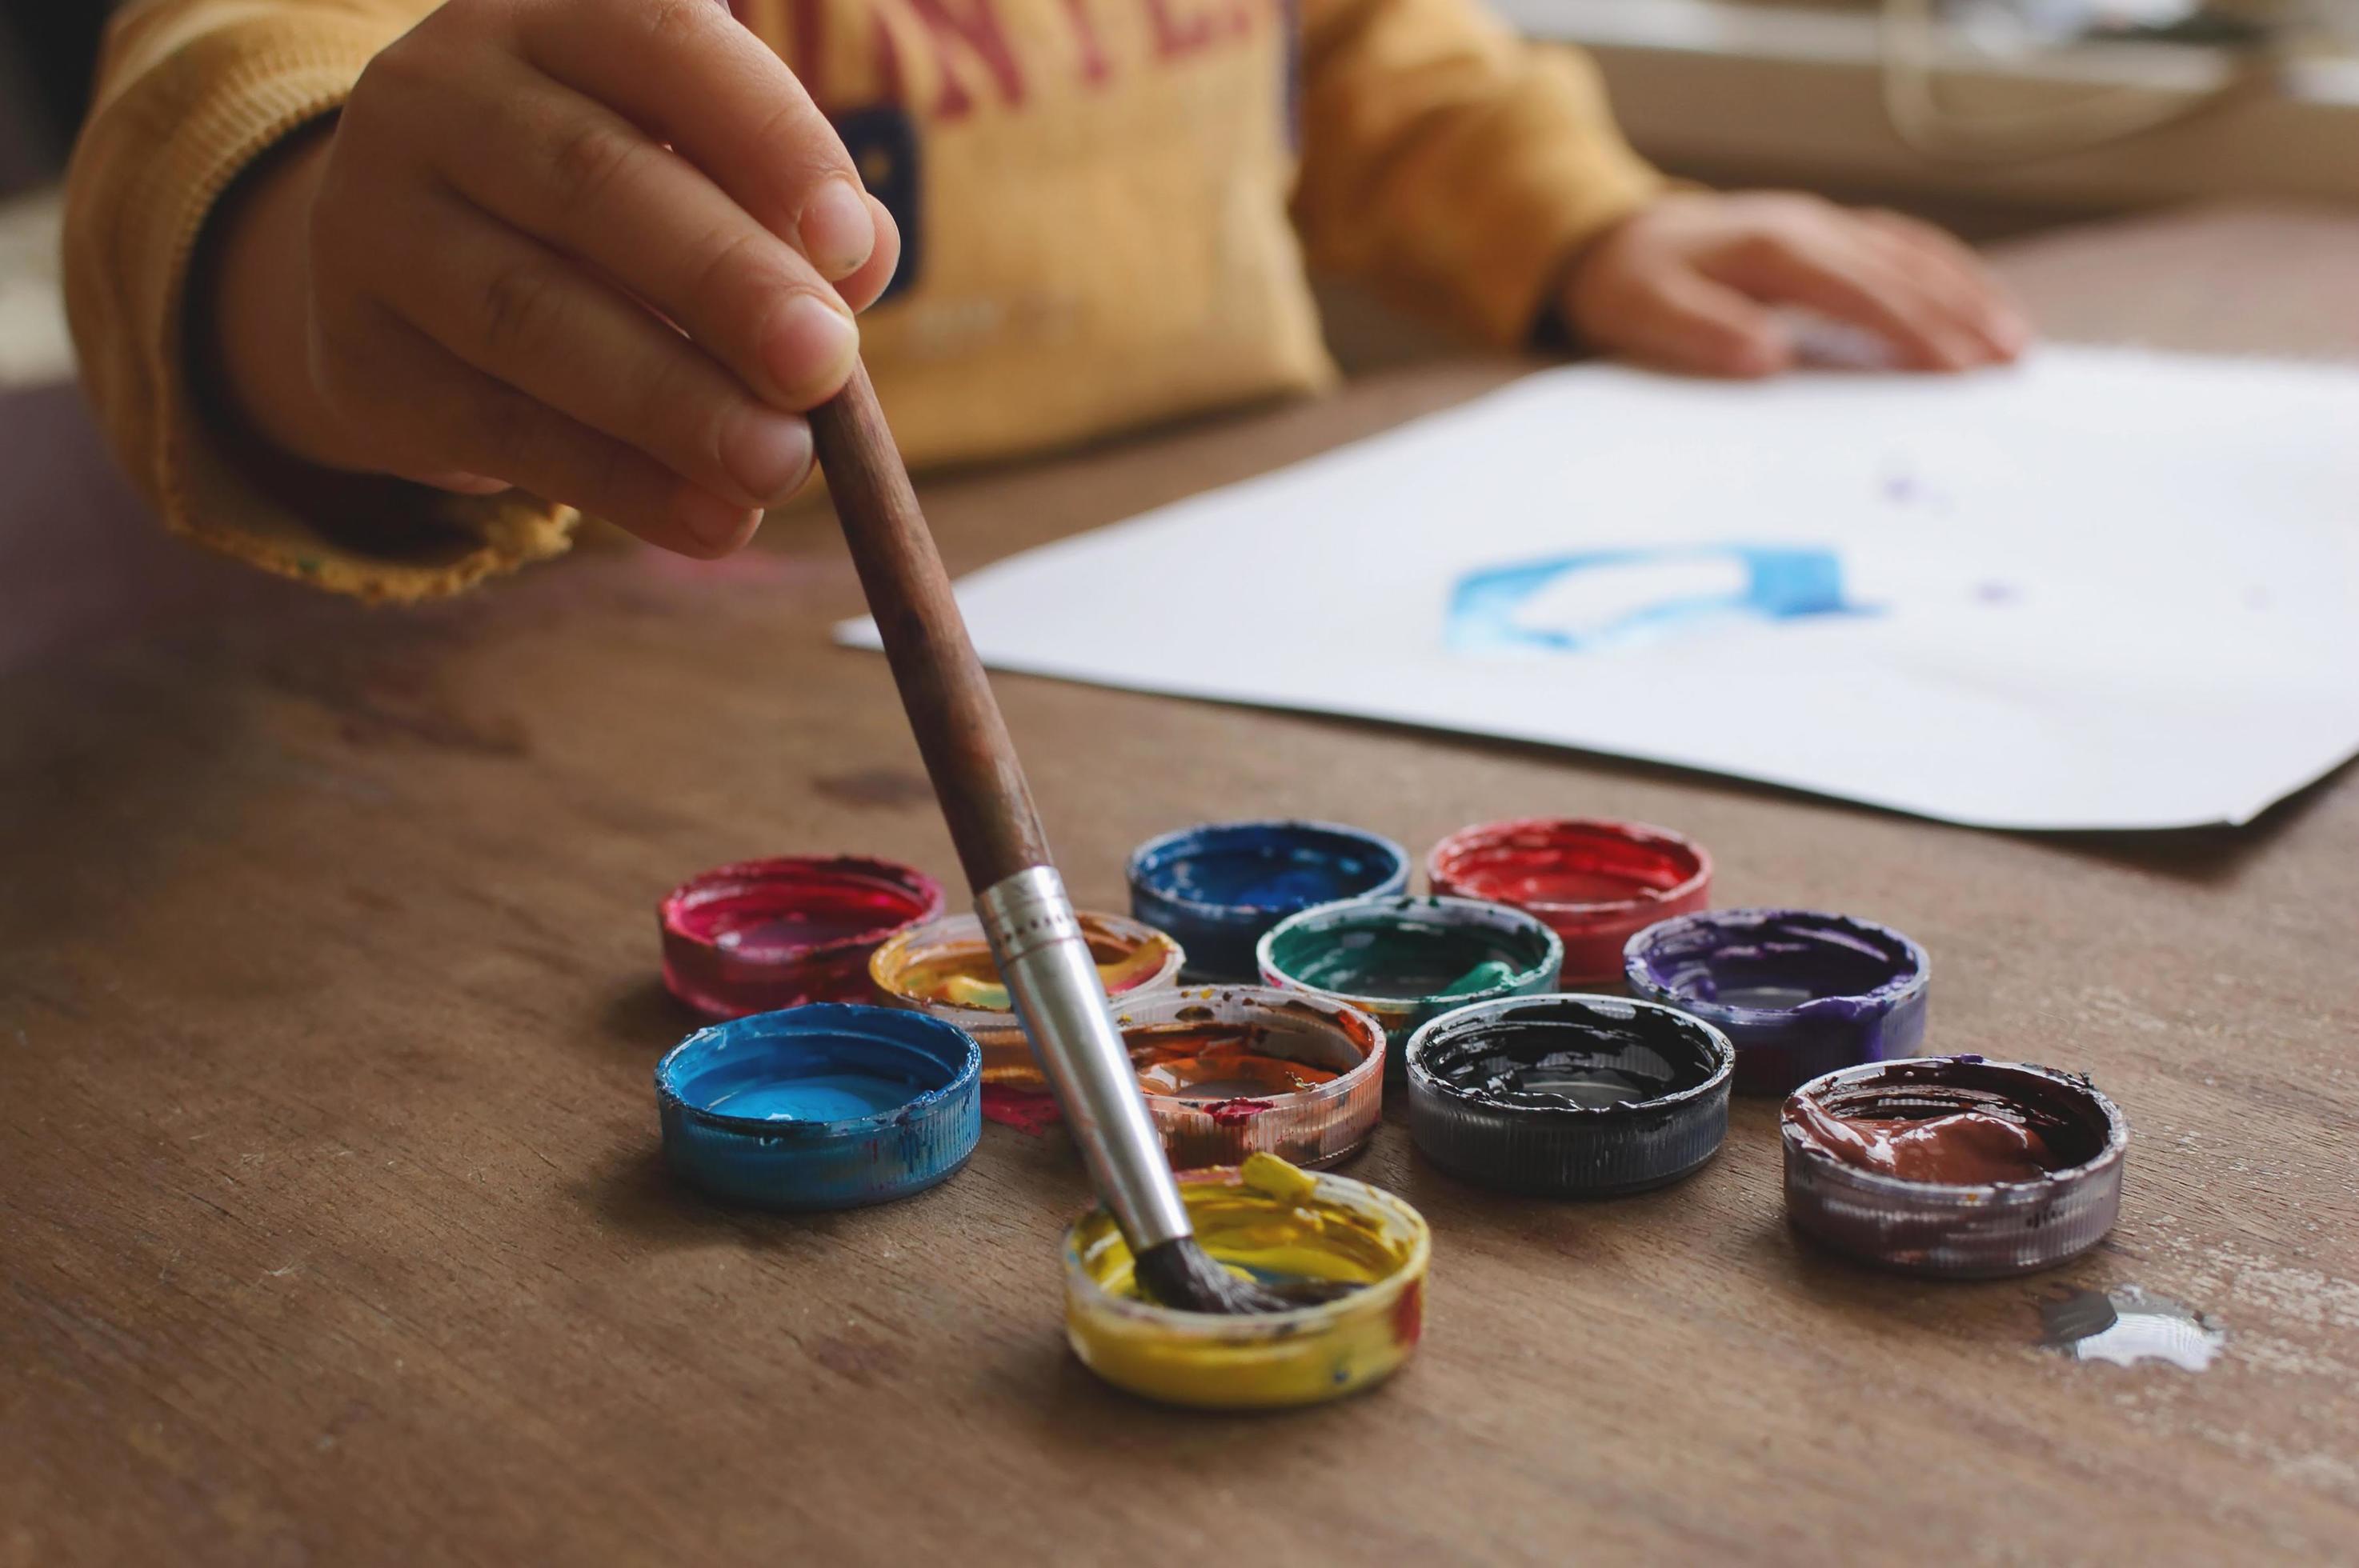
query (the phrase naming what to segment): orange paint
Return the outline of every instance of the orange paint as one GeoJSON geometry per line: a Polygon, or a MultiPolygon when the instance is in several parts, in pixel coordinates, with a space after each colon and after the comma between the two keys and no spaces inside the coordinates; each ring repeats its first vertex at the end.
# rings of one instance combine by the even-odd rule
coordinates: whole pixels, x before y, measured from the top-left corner
{"type": "Polygon", "coordinates": [[[1148,1092],[1192,1100],[1219,1101],[1297,1092],[1334,1081],[1338,1072],[1256,1050],[1269,1031],[1260,1025],[1180,1022],[1132,1028],[1125,1033],[1141,1087],[1148,1092]]]}

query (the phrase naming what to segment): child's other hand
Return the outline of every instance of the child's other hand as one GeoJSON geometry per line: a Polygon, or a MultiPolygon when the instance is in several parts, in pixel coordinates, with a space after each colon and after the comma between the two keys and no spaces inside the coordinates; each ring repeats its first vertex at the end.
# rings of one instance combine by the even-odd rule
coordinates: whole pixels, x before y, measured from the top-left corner
{"type": "Polygon", "coordinates": [[[724,553],[750,537],[760,511],[799,489],[813,463],[806,411],[841,388],[858,352],[853,318],[889,281],[900,246],[891,218],[864,190],[840,140],[787,67],[713,0],[451,0],[370,63],[331,133],[295,151],[221,222],[214,297],[219,367],[247,423],[294,457],[337,469],[386,472],[471,493],[517,486],[608,518],[655,544],[699,557],[724,553]]]}
{"type": "Polygon", "coordinates": [[[1771,308],[1796,306],[1876,335],[1901,366],[1952,372],[2014,359],[2029,341],[2029,330],[1967,246],[1934,227],[1895,213],[1848,211],[1806,195],[1677,193],[1664,197],[1612,229],[1587,252],[1568,281],[1561,302],[1565,318],[1582,341],[1604,351],[1676,370],[1728,376],[1761,376],[1791,367],[1799,350],[1792,331],[1771,308]]]}

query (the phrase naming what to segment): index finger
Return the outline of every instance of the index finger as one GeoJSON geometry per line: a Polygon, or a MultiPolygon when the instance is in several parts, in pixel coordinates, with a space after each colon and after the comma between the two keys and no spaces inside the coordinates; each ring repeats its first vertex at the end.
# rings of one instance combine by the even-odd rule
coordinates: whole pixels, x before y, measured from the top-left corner
{"type": "Polygon", "coordinates": [[[854,167],[838,135],[789,68],[716,0],[559,0],[528,7],[520,19],[519,43],[527,59],[542,72],[607,105],[694,163],[755,220],[800,250],[824,274],[836,276],[865,262],[875,242],[875,226],[854,167]]]}

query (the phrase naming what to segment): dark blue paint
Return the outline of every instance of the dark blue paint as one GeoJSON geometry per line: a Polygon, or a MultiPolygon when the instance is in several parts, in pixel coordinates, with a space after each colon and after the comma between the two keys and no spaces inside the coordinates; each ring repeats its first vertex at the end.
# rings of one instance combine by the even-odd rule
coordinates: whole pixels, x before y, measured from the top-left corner
{"type": "Polygon", "coordinates": [[[925,1013],[862,1005],[821,1003],[737,1019],[691,1034],[659,1062],[655,1076],[665,1152],[675,1172],[719,1197],[779,1209],[828,1209],[888,1201],[932,1186],[962,1166],[980,1139],[981,1051],[966,1032],[925,1013]]]}
{"type": "Polygon", "coordinates": [[[1558,652],[1585,652],[1670,632],[1695,630],[1733,616],[1777,621],[1816,616],[1875,614],[1880,607],[1850,601],[1844,595],[1840,560],[1830,549],[1812,547],[1733,544],[1603,549],[1481,569],[1463,575],[1453,589],[1446,633],[1449,645],[1465,652],[1532,647],[1558,652]],[[1747,571],[1745,587],[1731,594],[1687,596],[1636,609],[1588,635],[1517,623],[1516,614],[1531,599],[1568,574],[1638,565],[1713,558],[1734,559],[1747,571]]]}
{"type": "Polygon", "coordinates": [[[1401,847],[1382,836],[1335,824],[1284,820],[1201,825],[1161,836],[1137,848],[1127,871],[1133,915],[1171,935],[1187,953],[1190,978],[1250,983],[1258,978],[1254,948],[1263,934],[1287,916],[1317,904],[1367,895],[1398,894],[1406,891],[1409,860],[1401,847]]]}
{"type": "Polygon", "coordinates": [[[1930,962],[1919,944],[1887,927],[1838,914],[1788,909],[1742,909],[1700,912],[1657,924],[1634,936],[1625,949],[1625,979],[1633,995],[1680,1009],[1719,1027],[1737,1048],[1736,1091],[1746,1094],[1781,1094],[1835,1068],[1913,1055],[1924,1038],[1930,962]]]}

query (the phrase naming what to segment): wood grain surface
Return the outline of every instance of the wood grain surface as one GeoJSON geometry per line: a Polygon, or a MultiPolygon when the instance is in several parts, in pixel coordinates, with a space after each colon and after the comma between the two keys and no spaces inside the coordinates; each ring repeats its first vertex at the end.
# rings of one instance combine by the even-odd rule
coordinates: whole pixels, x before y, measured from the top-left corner
{"type": "MultiPolygon", "coordinates": [[[[1148,833],[1207,816],[1316,813],[1425,845],[1471,819],[1536,812],[1620,815],[1681,827],[1712,847],[1722,901],[1821,904],[1895,923],[1935,955],[1932,1045],[2086,1070],[2135,1125],[2122,1223],[2102,1250],[2047,1278],[1961,1286],[1876,1276],[1804,1247],[1783,1226],[1771,1107],[1741,1102],[1722,1156],[1670,1191],[1589,1205],[1489,1196],[1421,1163],[1394,1116],[1349,1173],[1398,1191],[1436,1229],[1426,1343],[1402,1378],[1356,1402],[1273,1419],[1173,1414],[1098,1386],[1061,1345],[1053,1247],[1085,1188],[1069,1147],[995,1126],[957,1181],[901,1206],[809,1219],[717,1208],[673,1184],[658,1165],[650,1066],[690,1023],[657,987],[656,898],[697,869],[759,853],[849,849],[954,870],[882,659],[830,646],[827,627],[860,597],[827,514],[780,517],[752,553],[708,568],[610,544],[457,603],[393,614],[282,590],[50,653],[0,685],[0,1563],[1105,1562],[1208,1564],[1346,1561],[2312,1562],[2359,1557],[2359,777],[2348,769],[2240,833],[2027,838],[1976,833],[1611,761],[1010,678],[998,687],[1066,877],[1085,905],[1120,907],[1123,855],[1148,833]],[[2210,1371],[2080,1364],[2037,1344],[2043,1296],[2131,1281],[2213,1314],[2230,1339],[2210,1371]]],[[[2008,270],[2050,331],[2254,351],[2359,353],[2359,220],[2245,211],[2061,235],[2009,253],[2008,270]]],[[[1326,401],[1218,421],[1060,461],[930,481],[925,503],[954,570],[1305,455],[1494,385],[1511,366],[1462,362],[1385,373],[1326,401]]]]}

